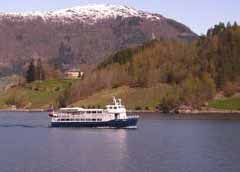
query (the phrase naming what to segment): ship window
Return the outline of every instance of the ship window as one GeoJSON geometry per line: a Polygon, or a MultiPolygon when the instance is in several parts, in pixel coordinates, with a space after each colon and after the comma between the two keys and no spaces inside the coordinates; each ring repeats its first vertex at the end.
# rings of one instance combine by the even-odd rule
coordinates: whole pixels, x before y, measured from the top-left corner
{"type": "Polygon", "coordinates": [[[102,121],[102,119],[97,119],[97,121],[102,121]]]}
{"type": "Polygon", "coordinates": [[[94,113],[96,113],[96,111],[91,112],[94,113]]]}
{"type": "Polygon", "coordinates": [[[92,119],[92,121],[96,121],[96,119],[92,119]]]}

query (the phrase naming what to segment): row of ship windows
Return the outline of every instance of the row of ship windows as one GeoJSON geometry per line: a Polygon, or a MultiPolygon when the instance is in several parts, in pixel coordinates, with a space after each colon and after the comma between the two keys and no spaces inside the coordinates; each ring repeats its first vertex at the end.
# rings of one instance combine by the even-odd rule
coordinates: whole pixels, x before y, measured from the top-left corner
{"type": "Polygon", "coordinates": [[[102,121],[102,119],[58,119],[58,121],[102,121]]]}
{"type": "Polygon", "coordinates": [[[113,106],[115,107],[110,106],[109,109],[114,109],[121,108],[121,106],[113,106]]]}
{"type": "Polygon", "coordinates": [[[86,114],[84,113],[91,114],[101,114],[104,112],[100,111],[89,111],[83,112],[85,111],[81,112],[66,112],[69,114],[86,114]]]}

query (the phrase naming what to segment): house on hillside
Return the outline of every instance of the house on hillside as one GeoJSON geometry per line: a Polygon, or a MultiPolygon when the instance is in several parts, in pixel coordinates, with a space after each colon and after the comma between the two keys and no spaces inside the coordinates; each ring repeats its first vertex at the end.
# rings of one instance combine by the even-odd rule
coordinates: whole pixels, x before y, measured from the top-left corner
{"type": "Polygon", "coordinates": [[[74,79],[82,79],[84,76],[84,72],[79,71],[81,70],[75,69],[70,69],[72,70],[67,70],[65,73],[65,78],[74,79]]]}

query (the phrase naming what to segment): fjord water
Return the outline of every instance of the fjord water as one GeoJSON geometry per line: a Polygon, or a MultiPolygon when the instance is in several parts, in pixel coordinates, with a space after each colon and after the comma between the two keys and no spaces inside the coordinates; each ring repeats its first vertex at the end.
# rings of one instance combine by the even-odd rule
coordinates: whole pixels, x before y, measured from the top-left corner
{"type": "Polygon", "coordinates": [[[48,118],[46,113],[22,113],[0,112],[0,171],[3,172],[78,172],[86,171],[93,172],[137,172],[141,171],[156,172],[214,172],[240,172],[240,138],[239,134],[240,128],[240,121],[208,120],[162,120],[158,114],[152,115],[146,114],[141,116],[137,130],[114,129],[95,129],[49,128],[48,118]]]}

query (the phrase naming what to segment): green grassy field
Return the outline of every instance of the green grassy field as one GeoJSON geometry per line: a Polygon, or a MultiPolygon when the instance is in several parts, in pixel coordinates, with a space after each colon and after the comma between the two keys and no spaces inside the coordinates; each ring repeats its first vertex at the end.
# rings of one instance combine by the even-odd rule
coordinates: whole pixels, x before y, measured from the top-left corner
{"type": "Polygon", "coordinates": [[[46,81],[38,81],[28,84],[25,85],[21,87],[17,87],[11,88],[4,92],[0,92],[0,108],[7,108],[11,107],[11,104],[17,104],[18,107],[23,108],[48,108],[50,104],[55,104],[58,97],[74,80],[48,80],[46,81]]]}
{"type": "Polygon", "coordinates": [[[231,98],[220,100],[214,100],[209,102],[209,107],[215,108],[217,109],[232,110],[240,110],[240,97],[236,97],[238,98],[231,98]]]}
{"type": "MultiPolygon", "coordinates": [[[[0,109],[9,108],[15,105],[19,108],[23,108],[36,109],[41,108],[46,109],[52,104],[56,105],[57,100],[60,95],[76,80],[50,80],[46,81],[38,81],[19,87],[15,87],[11,88],[4,92],[0,92],[0,109]]],[[[72,106],[99,107],[103,107],[107,104],[111,103],[113,96],[123,99],[123,103],[130,109],[148,109],[153,110],[159,103],[161,98],[164,94],[168,87],[165,85],[157,85],[159,86],[148,88],[131,88],[127,86],[124,86],[114,89],[103,90],[92,95],[71,105],[72,106]]]]}
{"type": "Polygon", "coordinates": [[[83,100],[81,100],[73,104],[72,106],[79,106],[90,107],[88,106],[95,107],[103,107],[107,104],[111,103],[112,101],[112,97],[114,96],[118,98],[122,98],[123,102],[127,107],[129,109],[137,109],[141,108],[143,110],[145,109],[154,110],[155,108],[160,102],[161,97],[163,96],[166,90],[167,89],[168,89],[166,85],[157,85],[159,86],[148,88],[131,88],[127,86],[120,87],[115,89],[101,91],[83,100]]]}
{"type": "MultiPolygon", "coordinates": [[[[45,81],[38,81],[19,87],[14,87],[9,89],[5,91],[0,92],[0,109],[9,108],[13,106],[11,105],[15,105],[19,108],[23,108],[36,109],[41,108],[46,109],[52,104],[56,105],[58,97],[72,84],[77,80],[49,80],[45,81]]],[[[160,84],[156,86],[149,88],[133,88],[126,86],[119,87],[119,88],[103,90],[92,95],[71,105],[72,106],[97,107],[103,107],[107,104],[111,103],[113,96],[123,99],[123,103],[127,106],[128,109],[142,109],[155,110],[155,107],[160,103],[161,99],[166,93],[169,88],[168,85],[160,84]]],[[[240,97],[236,98],[231,98],[220,100],[214,100],[209,102],[209,107],[218,109],[233,110],[240,110],[240,97]]]]}

